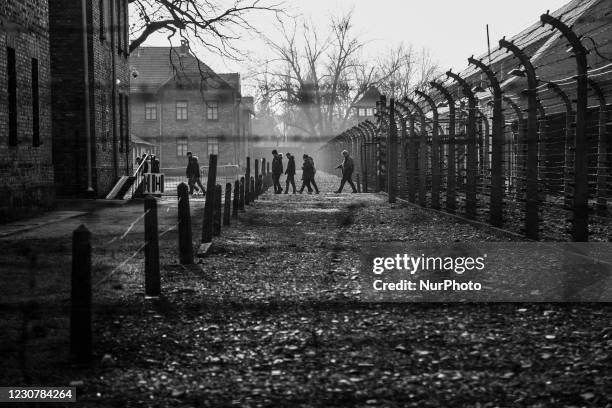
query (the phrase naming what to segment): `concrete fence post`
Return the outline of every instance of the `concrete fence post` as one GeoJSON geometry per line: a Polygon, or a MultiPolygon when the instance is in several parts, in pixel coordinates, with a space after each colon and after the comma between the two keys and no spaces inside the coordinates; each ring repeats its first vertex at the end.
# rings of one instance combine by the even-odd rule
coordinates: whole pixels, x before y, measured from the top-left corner
{"type": "Polygon", "coordinates": [[[251,171],[250,167],[251,165],[251,161],[250,157],[247,157],[246,160],[245,184],[245,195],[244,193],[245,201],[245,205],[250,205],[251,200],[250,189],[250,183],[251,175],[250,177],[251,171]]]}
{"type": "Polygon", "coordinates": [[[220,236],[221,230],[221,220],[222,214],[221,207],[222,189],[221,185],[215,185],[214,207],[213,214],[213,236],[220,236]]]}
{"type": "Polygon", "coordinates": [[[85,365],[90,365],[92,358],[92,339],[91,306],[92,293],[91,284],[91,233],[83,224],[73,231],[72,242],[72,263],[71,286],[71,309],[70,332],[70,350],[73,357],[78,364],[85,365]]]}
{"type": "Polygon", "coordinates": [[[234,184],[233,201],[232,210],[232,214],[234,218],[237,218],[238,216],[239,207],[240,203],[240,181],[236,180],[234,184]]]}
{"type": "Polygon", "coordinates": [[[225,226],[229,226],[230,224],[231,202],[231,191],[232,187],[231,183],[226,183],[225,194],[224,204],[223,221],[223,225],[225,226]]]}
{"type": "Polygon", "coordinates": [[[205,202],[202,232],[202,243],[208,243],[212,242],[213,232],[213,220],[215,188],[216,182],[217,159],[217,155],[211,154],[209,160],[209,169],[207,183],[206,201],[205,202]]]}
{"type": "Polygon", "coordinates": [[[177,188],[178,202],[178,221],[179,243],[179,258],[180,264],[193,264],[193,252],[192,231],[189,199],[188,186],[184,183],[180,183],[177,188]]]}
{"type": "Polygon", "coordinates": [[[241,176],[240,181],[239,201],[239,207],[240,211],[245,211],[245,178],[241,176]]]}
{"type": "Polygon", "coordinates": [[[150,297],[155,297],[159,296],[161,291],[160,284],[160,274],[159,253],[158,232],[157,201],[153,196],[147,195],[144,200],[145,216],[144,220],[145,224],[145,245],[144,249],[145,253],[145,296],[150,297]]]}

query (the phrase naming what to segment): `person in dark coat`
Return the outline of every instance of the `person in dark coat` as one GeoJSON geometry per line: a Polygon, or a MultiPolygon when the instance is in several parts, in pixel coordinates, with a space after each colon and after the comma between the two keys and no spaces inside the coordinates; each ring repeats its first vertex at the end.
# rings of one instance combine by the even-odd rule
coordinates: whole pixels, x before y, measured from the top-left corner
{"type": "Polygon", "coordinates": [[[142,159],[144,162],[142,169],[142,173],[145,174],[145,173],[149,173],[149,160],[146,153],[144,153],[142,157],[142,159]]]}
{"type": "Polygon", "coordinates": [[[280,181],[280,177],[283,173],[282,155],[277,152],[277,149],[272,151],[273,156],[272,165],[272,175],[274,187],[275,194],[281,194],[283,190],[280,181]]]}
{"type": "Polygon", "coordinates": [[[151,158],[151,173],[154,173],[159,174],[160,172],[160,162],[158,158],[154,155],[152,155],[151,158]]]}
{"type": "Polygon", "coordinates": [[[313,192],[313,186],[317,195],[319,192],[318,188],[314,179],[315,174],[316,170],[314,166],[314,160],[308,155],[304,154],[303,157],[304,162],[302,168],[303,172],[302,177],[303,182],[300,190],[300,194],[304,193],[303,192],[304,188],[308,189],[309,194],[313,192]]]}
{"type": "Polygon", "coordinates": [[[193,156],[191,152],[187,152],[188,163],[186,170],[186,176],[188,180],[189,190],[189,194],[192,195],[194,190],[199,191],[195,184],[197,184],[204,195],[206,191],[202,184],[200,180],[201,176],[200,168],[197,156],[193,156]]]}
{"type": "Polygon", "coordinates": [[[293,194],[296,194],[296,187],[294,177],[296,172],[295,163],[295,157],[289,153],[285,153],[288,159],[287,167],[285,172],[286,176],[286,185],[285,194],[288,194],[290,183],[293,189],[293,194]]]}
{"type": "Polygon", "coordinates": [[[334,193],[341,193],[346,182],[352,187],[352,193],[357,193],[357,190],[352,180],[352,175],[354,168],[354,163],[347,150],[343,150],[342,154],[344,158],[343,162],[339,166],[335,167],[338,169],[342,169],[342,178],[341,183],[339,189],[334,193]]]}

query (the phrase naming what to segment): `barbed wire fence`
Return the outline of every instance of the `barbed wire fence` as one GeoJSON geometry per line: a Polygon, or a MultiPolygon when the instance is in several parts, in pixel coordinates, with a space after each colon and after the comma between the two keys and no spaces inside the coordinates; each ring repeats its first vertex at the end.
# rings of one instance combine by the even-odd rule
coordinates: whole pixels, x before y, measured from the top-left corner
{"type": "Polygon", "coordinates": [[[602,19],[586,19],[580,24],[574,24],[589,7],[612,9],[606,2],[591,0],[586,2],[571,3],[554,16],[547,13],[540,17],[541,24],[530,27],[511,40],[501,39],[499,48],[480,58],[469,57],[469,67],[461,73],[450,72],[430,83],[429,87],[398,99],[382,96],[377,105],[376,120],[362,122],[328,141],[318,152],[318,160],[328,172],[346,148],[355,158],[356,172],[360,176],[362,192],[387,192],[390,203],[398,200],[446,212],[508,230],[534,240],[609,241],[612,224],[610,213],[612,175],[611,124],[609,117],[612,88],[612,40],[609,23],[602,19]]]}

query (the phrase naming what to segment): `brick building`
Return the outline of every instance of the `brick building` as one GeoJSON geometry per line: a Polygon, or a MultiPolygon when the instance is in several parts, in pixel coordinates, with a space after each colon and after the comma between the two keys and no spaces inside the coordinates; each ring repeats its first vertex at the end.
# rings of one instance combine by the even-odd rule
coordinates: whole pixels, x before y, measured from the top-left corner
{"type": "Polygon", "coordinates": [[[218,154],[218,164],[244,166],[251,129],[252,98],[240,96],[240,74],[218,74],[190,53],[187,42],[183,42],[180,47],[140,47],[130,55],[130,64],[135,77],[131,79],[130,126],[132,134],[155,145],[155,149],[163,170],[171,173],[173,169],[180,172],[185,167],[187,150],[200,157],[200,164],[206,165],[209,154],[218,154]]]}
{"type": "Polygon", "coordinates": [[[49,33],[48,4],[47,0],[3,0],[0,6],[0,204],[0,222],[52,206],[54,199],[51,131],[51,103],[49,52],[49,33]]]}
{"type": "Polygon", "coordinates": [[[104,0],[84,1],[49,1],[51,74],[53,78],[52,93],[53,160],[58,194],[69,195],[104,197],[120,177],[130,172],[132,163],[130,151],[128,109],[129,81],[128,0],[104,0]]]}

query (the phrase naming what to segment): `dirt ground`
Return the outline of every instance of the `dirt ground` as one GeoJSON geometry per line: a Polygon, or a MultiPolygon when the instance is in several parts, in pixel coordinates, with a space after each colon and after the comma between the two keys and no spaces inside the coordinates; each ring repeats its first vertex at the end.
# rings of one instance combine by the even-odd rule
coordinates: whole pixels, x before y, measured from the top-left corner
{"type": "MultiPolygon", "coordinates": [[[[78,386],[78,403],[69,406],[102,407],[298,406],[431,407],[465,406],[612,407],[611,304],[435,304],[365,303],[359,301],[359,256],[366,248],[386,242],[475,242],[511,239],[416,208],[390,205],[378,194],[333,194],[338,178],[323,175],[319,182],[322,195],[276,195],[265,193],[214,240],[211,253],[193,266],[181,266],[177,261],[176,200],[168,197],[158,203],[163,296],[157,300],[144,299],[142,202],[90,208],[85,215],[0,239],[0,308],[2,315],[0,385],[78,386]],[[94,299],[94,366],[86,370],[69,363],[69,309],[71,232],[82,223],[92,231],[94,299]]],[[[202,198],[191,200],[194,241],[199,239],[203,206],[202,198]]]]}

